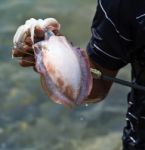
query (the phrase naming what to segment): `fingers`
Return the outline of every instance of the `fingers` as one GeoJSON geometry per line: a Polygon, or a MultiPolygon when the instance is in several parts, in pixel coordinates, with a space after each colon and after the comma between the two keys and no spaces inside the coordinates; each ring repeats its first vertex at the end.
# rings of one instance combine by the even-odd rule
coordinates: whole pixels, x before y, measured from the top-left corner
{"type": "Polygon", "coordinates": [[[57,36],[62,36],[62,35],[58,30],[54,30],[53,33],[57,36]]]}
{"type": "Polygon", "coordinates": [[[44,38],[44,32],[42,28],[38,26],[36,26],[35,29],[35,34],[36,38],[44,38]]]}
{"type": "Polygon", "coordinates": [[[30,36],[27,36],[25,39],[24,43],[29,46],[32,46],[32,41],[30,36]]]}
{"type": "MultiPolygon", "coordinates": [[[[32,43],[33,45],[30,35],[30,33],[28,33],[27,36],[24,41],[24,46],[20,48],[14,48],[12,51],[14,57],[21,57],[20,61],[19,59],[19,64],[23,67],[28,67],[33,66],[35,69],[34,65],[35,67],[35,63],[34,52],[32,48],[32,43]]],[[[44,39],[44,32],[40,27],[36,27],[35,30],[34,42],[36,42],[40,41],[44,39]]],[[[36,72],[36,69],[35,70],[36,72]]]]}
{"type": "Polygon", "coordinates": [[[34,56],[33,50],[32,47],[28,46],[29,45],[24,45],[22,49],[16,48],[12,50],[13,56],[16,57],[21,57],[30,56],[28,55],[34,56]]]}
{"type": "Polygon", "coordinates": [[[23,67],[26,67],[35,66],[35,58],[31,56],[27,56],[29,57],[23,57],[21,58],[23,59],[19,60],[19,64],[23,67]]]}
{"type": "MultiPolygon", "coordinates": [[[[34,42],[34,43],[44,40],[45,33],[43,29],[38,26],[36,26],[35,29],[34,42]]],[[[52,31],[55,35],[59,36],[63,35],[59,32],[58,28],[58,24],[54,23],[50,23],[46,28],[48,28],[48,30],[52,31]]]]}
{"type": "MultiPolygon", "coordinates": [[[[42,28],[38,26],[35,27],[34,36],[34,43],[38,42],[42,40],[44,40],[44,32],[42,28]]],[[[31,39],[30,31],[28,31],[27,35],[24,41],[24,45],[25,44],[29,46],[32,46],[33,43],[31,39]]]]}
{"type": "Polygon", "coordinates": [[[34,43],[44,40],[44,33],[43,29],[38,26],[36,26],[35,29],[34,39],[34,43]]]}

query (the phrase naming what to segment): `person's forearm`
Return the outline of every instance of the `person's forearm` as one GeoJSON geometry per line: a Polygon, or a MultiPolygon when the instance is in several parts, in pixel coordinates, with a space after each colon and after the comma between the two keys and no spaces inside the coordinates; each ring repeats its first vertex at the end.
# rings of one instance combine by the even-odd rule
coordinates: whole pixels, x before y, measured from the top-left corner
{"type": "MultiPolygon", "coordinates": [[[[105,81],[101,79],[93,79],[93,85],[92,90],[90,94],[85,101],[86,102],[90,102],[90,103],[94,102],[98,102],[104,99],[107,95],[112,84],[112,82],[110,81],[105,81]]],[[[94,62],[90,60],[90,62],[91,68],[95,68],[101,71],[102,74],[107,75],[114,77],[115,77],[118,71],[114,71],[106,69],[97,64],[94,64],[94,62]]]]}

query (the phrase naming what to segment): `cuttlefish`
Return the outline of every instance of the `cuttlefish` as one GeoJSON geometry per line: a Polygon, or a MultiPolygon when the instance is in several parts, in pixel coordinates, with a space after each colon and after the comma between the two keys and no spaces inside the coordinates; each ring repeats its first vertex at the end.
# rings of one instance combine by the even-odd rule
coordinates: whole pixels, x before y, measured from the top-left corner
{"type": "Polygon", "coordinates": [[[41,80],[41,84],[43,88],[46,93],[50,98],[52,100],[57,103],[67,105],[80,105],[86,98],[89,95],[92,88],[92,76],[90,72],[90,66],[88,58],[85,50],[75,47],[67,40],[65,36],[57,36],[50,31],[51,26],[48,25],[55,23],[57,30],[60,30],[60,25],[54,18],[50,18],[43,20],[41,19],[37,20],[32,18],[26,21],[24,25],[20,26],[17,30],[13,39],[14,47],[20,47],[23,45],[25,37],[27,32],[30,31],[31,37],[33,44],[34,55],[36,63],[35,64],[36,69],[40,75],[41,80]],[[44,40],[34,43],[34,35],[35,35],[34,31],[36,26],[41,27],[44,31],[45,35],[44,40]]]}

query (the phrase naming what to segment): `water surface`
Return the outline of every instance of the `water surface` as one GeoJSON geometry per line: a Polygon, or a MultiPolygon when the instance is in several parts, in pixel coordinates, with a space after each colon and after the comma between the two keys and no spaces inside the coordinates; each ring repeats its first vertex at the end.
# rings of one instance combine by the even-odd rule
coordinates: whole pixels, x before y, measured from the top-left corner
{"type": "MultiPolygon", "coordinates": [[[[58,19],[62,25],[62,29],[61,32],[68,37],[68,39],[78,46],[85,48],[90,37],[90,29],[91,23],[96,7],[96,0],[72,0],[74,1],[66,0],[0,0],[0,46],[0,150],[67,150],[65,149],[74,150],[107,150],[118,150],[121,142],[121,133],[124,122],[124,118],[126,106],[126,102],[125,99],[128,89],[121,86],[114,85],[108,97],[102,103],[86,106],[84,105],[77,108],[71,109],[66,108],[60,105],[55,104],[49,100],[49,99],[44,93],[41,88],[38,75],[30,68],[21,68],[16,60],[11,60],[11,49],[13,45],[12,41],[14,33],[19,25],[24,24],[25,20],[33,17],[37,19],[40,18],[54,17],[58,19]]],[[[128,78],[128,68],[121,71],[120,76],[125,79],[128,78]]]]}

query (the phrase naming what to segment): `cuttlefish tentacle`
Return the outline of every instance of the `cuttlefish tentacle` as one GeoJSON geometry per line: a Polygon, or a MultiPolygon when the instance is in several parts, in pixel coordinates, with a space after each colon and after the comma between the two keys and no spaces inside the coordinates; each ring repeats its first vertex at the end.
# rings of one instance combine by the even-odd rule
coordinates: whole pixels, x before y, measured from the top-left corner
{"type": "Polygon", "coordinates": [[[35,20],[37,19],[31,18],[27,20],[26,20],[24,25],[19,26],[13,38],[14,47],[20,47],[18,46],[24,44],[24,41],[27,34],[28,33],[30,34],[33,45],[34,43],[34,38],[35,32],[34,34],[35,28],[36,26],[37,28],[37,26],[41,28],[42,30],[46,30],[47,28],[47,30],[51,29],[51,31],[54,30],[58,30],[59,32],[60,28],[60,25],[56,19],[52,18],[48,18],[43,20],[41,19],[35,20]]]}

